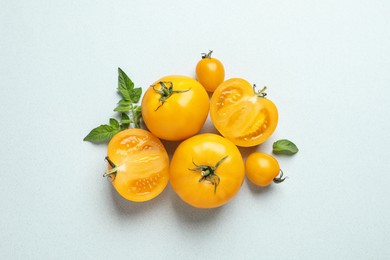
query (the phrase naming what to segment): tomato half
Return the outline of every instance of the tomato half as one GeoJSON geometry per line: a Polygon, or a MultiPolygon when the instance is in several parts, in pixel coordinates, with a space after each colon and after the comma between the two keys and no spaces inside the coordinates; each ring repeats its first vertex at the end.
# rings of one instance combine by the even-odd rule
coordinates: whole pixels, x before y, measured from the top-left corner
{"type": "Polygon", "coordinates": [[[254,152],[247,157],[245,165],[246,170],[246,174],[249,180],[253,183],[258,186],[267,186],[273,182],[278,183],[284,181],[283,174],[280,168],[278,161],[272,156],[264,153],[258,152],[254,152]],[[277,177],[280,173],[281,175],[277,177]]]}
{"type": "Polygon", "coordinates": [[[207,93],[203,87],[199,82],[192,78],[184,76],[167,76],[160,79],[147,89],[142,100],[142,117],[147,127],[153,134],[162,139],[174,141],[182,140],[198,133],[204,124],[206,120],[209,110],[209,98],[207,93]]]}
{"type": "Polygon", "coordinates": [[[207,91],[212,92],[224,81],[225,76],[225,72],[223,64],[218,59],[211,57],[212,51],[209,51],[209,53],[204,53],[201,60],[197,63],[196,70],[196,75],[197,79],[204,87],[207,91]]]}
{"type": "Polygon", "coordinates": [[[212,121],[219,132],[238,146],[248,147],[260,144],[269,138],[276,128],[278,121],[278,110],[274,103],[270,100],[264,97],[266,95],[262,91],[256,92],[249,82],[240,78],[232,78],[222,83],[213,94],[211,100],[210,113],[212,121]]]}
{"type": "Polygon", "coordinates": [[[147,201],[156,197],[163,191],[167,184],[169,179],[169,160],[168,155],[163,145],[159,139],[146,130],[133,128],[122,131],[115,135],[108,144],[107,159],[109,163],[109,169],[104,176],[110,176],[112,180],[112,184],[120,195],[129,200],[137,202],[147,201]]]}
{"type": "Polygon", "coordinates": [[[182,200],[194,207],[199,208],[213,208],[218,207],[226,203],[235,196],[240,189],[244,180],[245,172],[243,160],[239,150],[232,142],[219,135],[213,134],[201,134],[192,137],[182,142],[177,148],[171,161],[170,170],[170,182],[174,190],[182,200]]]}

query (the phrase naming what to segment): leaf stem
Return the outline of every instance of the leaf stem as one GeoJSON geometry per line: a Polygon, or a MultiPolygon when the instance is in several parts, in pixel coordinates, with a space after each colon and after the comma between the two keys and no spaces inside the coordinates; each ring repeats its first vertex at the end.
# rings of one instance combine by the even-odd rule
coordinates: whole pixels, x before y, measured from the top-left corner
{"type": "Polygon", "coordinates": [[[130,111],[131,111],[134,124],[135,128],[140,128],[140,124],[138,120],[136,120],[136,116],[133,104],[130,104],[130,111]]]}

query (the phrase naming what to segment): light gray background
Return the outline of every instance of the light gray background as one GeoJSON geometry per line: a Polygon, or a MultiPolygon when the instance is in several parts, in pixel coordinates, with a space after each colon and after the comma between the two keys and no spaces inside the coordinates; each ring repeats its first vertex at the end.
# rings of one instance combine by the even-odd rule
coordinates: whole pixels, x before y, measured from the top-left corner
{"type": "MultiPolygon", "coordinates": [[[[390,259],[389,147],[390,55],[390,2],[386,0],[355,1],[349,0],[311,1],[307,0],[231,1],[43,1],[22,1],[0,0],[0,166],[2,170],[0,185],[0,259],[336,259],[390,259]],[[104,159],[107,147],[83,142],[83,137],[95,126],[107,122],[118,99],[116,91],[118,66],[124,69],[137,85],[145,88],[160,77],[169,74],[194,75],[194,69],[201,53],[210,49],[225,65],[227,78],[242,77],[261,86],[267,84],[269,97],[277,104],[280,114],[279,125],[274,135],[259,148],[242,150],[244,154],[256,150],[270,152],[273,140],[289,138],[299,146],[300,152],[292,157],[277,157],[288,177],[285,183],[264,189],[256,188],[246,181],[237,197],[224,207],[212,210],[193,209],[181,201],[169,186],[158,198],[143,204],[127,202],[117,195],[108,181],[101,176],[106,167],[104,159]]],[[[209,121],[202,132],[214,131],[209,121]]],[[[166,143],[171,154],[176,144],[166,143]]]]}

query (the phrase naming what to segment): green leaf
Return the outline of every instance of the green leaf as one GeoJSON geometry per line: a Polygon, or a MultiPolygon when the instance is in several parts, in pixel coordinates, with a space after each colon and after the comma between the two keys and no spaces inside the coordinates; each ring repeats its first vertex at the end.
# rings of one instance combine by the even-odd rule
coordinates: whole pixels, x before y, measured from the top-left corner
{"type": "Polygon", "coordinates": [[[296,145],[292,142],[286,139],[282,139],[273,143],[273,153],[276,154],[292,155],[298,152],[299,150],[296,145]]]}
{"type": "Polygon", "coordinates": [[[114,128],[115,129],[119,129],[119,122],[115,119],[114,118],[110,118],[110,126],[114,128]]]}
{"type": "Polygon", "coordinates": [[[95,128],[82,140],[87,141],[94,143],[101,143],[108,142],[115,134],[119,132],[119,129],[116,129],[110,125],[99,125],[101,126],[95,128]]]}
{"type": "Polygon", "coordinates": [[[126,113],[122,113],[122,116],[120,122],[122,131],[123,130],[129,128],[131,122],[132,122],[129,117],[126,113]]]}
{"type": "Polygon", "coordinates": [[[121,118],[120,122],[114,118],[110,118],[109,125],[105,124],[95,128],[82,140],[97,143],[101,143],[109,141],[115,134],[122,130],[129,128],[132,123],[134,123],[134,126],[140,128],[141,117],[142,117],[141,111],[141,107],[137,105],[141,97],[142,93],[142,87],[135,88],[132,81],[121,68],[118,68],[118,91],[122,97],[114,111],[121,113],[121,118]],[[128,112],[131,111],[131,115],[129,117],[128,112]]]}
{"type": "Polygon", "coordinates": [[[142,107],[140,106],[135,105],[134,108],[135,112],[137,113],[141,113],[142,109],[142,107]]]}
{"type": "Polygon", "coordinates": [[[130,98],[133,102],[134,103],[138,103],[138,102],[140,99],[142,92],[142,88],[138,87],[140,88],[134,88],[130,93],[130,98]]]}
{"type": "Polygon", "coordinates": [[[121,99],[118,103],[118,105],[131,105],[133,102],[122,99],[122,101],[121,99]]]}
{"type": "Polygon", "coordinates": [[[117,106],[114,110],[114,111],[119,112],[126,112],[131,110],[131,107],[129,106],[124,106],[121,105],[117,106]]]}
{"type": "Polygon", "coordinates": [[[118,68],[118,90],[124,99],[128,101],[131,101],[131,97],[130,94],[133,90],[134,88],[134,84],[131,80],[122,69],[118,68]]]}

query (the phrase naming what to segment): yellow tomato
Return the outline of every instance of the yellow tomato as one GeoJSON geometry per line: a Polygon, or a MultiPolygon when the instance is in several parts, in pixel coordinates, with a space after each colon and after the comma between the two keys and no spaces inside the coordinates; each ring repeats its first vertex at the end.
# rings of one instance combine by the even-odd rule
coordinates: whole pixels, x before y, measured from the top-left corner
{"type": "Polygon", "coordinates": [[[244,165],[242,157],[237,147],[230,141],[219,135],[213,134],[201,134],[192,137],[182,142],[177,148],[172,158],[169,172],[170,182],[174,190],[182,200],[194,207],[201,208],[213,208],[218,207],[226,203],[236,195],[240,188],[244,180],[244,165]]]}
{"type": "Polygon", "coordinates": [[[248,147],[260,144],[269,138],[276,128],[278,121],[278,112],[277,108],[273,102],[265,97],[264,89],[258,92],[246,80],[239,78],[232,78],[222,83],[213,94],[211,100],[210,114],[212,121],[219,132],[238,146],[248,147]]]}
{"type": "Polygon", "coordinates": [[[196,70],[196,75],[197,79],[204,87],[207,91],[212,92],[224,81],[225,73],[224,67],[222,63],[218,59],[211,57],[212,52],[211,50],[208,54],[204,53],[201,60],[197,63],[196,70]]]}
{"type": "Polygon", "coordinates": [[[108,145],[107,159],[109,163],[109,169],[104,176],[110,176],[112,180],[112,184],[120,195],[129,200],[137,202],[147,201],[156,197],[164,190],[168,182],[169,176],[168,172],[169,168],[169,160],[168,155],[163,145],[159,139],[146,130],[133,128],[121,131],[112,138],[108,145]]]}
{"type": "Polygon", "coordinates": [[[246,170],[246,174],[249,180],[253,183],[258,186],[267,186],[273,182],[279,183],[284,181],[283,174],[281,170],[278,162],[275,158],[270,155],[264,153],[258,152],[254,152],[247,157],[245,165],[246,170]],[[280,173],[280,177],[277,177],[280,173]]]}
{"type": "Polygon", "coordinates": [[[185,139],[199,132],[206,120],[209,110],[209,98],[207,93],[200,83],[194,79],[184,76],[167,76],[160,79],[147,89],[142,100],[142,117],[147,127],[153,134],[162,139],[174,141],[185,139]]]}

